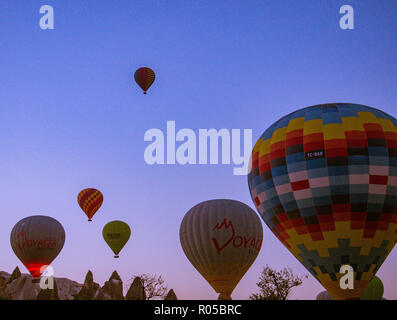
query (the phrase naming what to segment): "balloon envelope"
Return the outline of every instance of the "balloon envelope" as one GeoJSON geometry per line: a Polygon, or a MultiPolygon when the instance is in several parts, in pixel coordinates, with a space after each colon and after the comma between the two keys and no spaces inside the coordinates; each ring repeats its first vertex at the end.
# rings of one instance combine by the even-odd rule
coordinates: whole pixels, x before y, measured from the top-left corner
{"type": "Polygon", "coordinates": [[[145,95],[147,93],[146,92],[150,87],[153,83],[155,79],[155,74],[153,70],[149,68],[145,67],[144,67],[137,69],[134,75],[135,80],[138,85],[139,85],[144,92],[145,95]]]}
{"type": "Polygon", "coordinates": [[[106,242],[115,254],[116,259],[121,250],[130,238],[131,232],[130,227],[125,223],[121,221],[113,221],[106,224],[103,229],[103,237],[106,242]]]}
{"type": "Polygon", "coordinates": [[[261,248],[263,236],[261,221],[255,212],[248,206],[238,201],[221,199],[206,201],[198,204],[187,212],[180,226],[180,241],[187,258],[219,295],[221,299],[229,299],[233,290],[255,260],[261,248]]]}
{"type": "Polygon", "coordinates": [[[381,279],[376,276],[374,276],[374,277],[370,282],[363,295],[361,299],[364,300],[382,300],[383,295],[384,291],[384,287],[382,282],[381,279]]]}
{"type": "Polygon", "coordinates": [[[10,237],[11,246],[14,252],[31,274],[33,278],[39,278],[46,268],[57,256],[63,247],[65,240],[65,232],[61,224],[54,218],[46,216],[37,215],[28,217],[21,220],[13,227],[10,237]]]}
{"type": "Polygon", "coordinates": [[[252,199],[266,224],[280,240],[293,254],[322,284],[335,299],[360,299],[369,282],[382,264],[394,246],[397,238],[397,126],[397,119],[379,110],[358,104],[339,103],[313,106],[296,111],[282,118],[265,131],[256,144],[251,155],[251,168],[247,178],[252,199]],[[354,290],[342,290],[339,285],[339,279],[343,276],[339,272],[341,265],[350,265],[354,270],[354,290]]]}
{"type": "Polygon", "coordinates": [[[327,292],[329,291],[323,291],[321,292],[317,295],[316,300],[333,300],[332,296],[327,292]]]}
{"type": "Polygon", "coordinates": [[[88,217],[88,221],[91,221],[92,218],[101,206],[103,202],[103,197],[102,193],[98,190],[93,188],[86,188],[79,193],[78,196],[77,200],[80,207],[88,217]]]}

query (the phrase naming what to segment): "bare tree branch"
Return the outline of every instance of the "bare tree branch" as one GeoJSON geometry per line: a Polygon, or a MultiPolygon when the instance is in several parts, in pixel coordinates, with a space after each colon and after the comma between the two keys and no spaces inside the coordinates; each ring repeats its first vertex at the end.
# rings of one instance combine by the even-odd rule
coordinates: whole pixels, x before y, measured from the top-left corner
{"type": "Polygon", "coordinates": [[[286,300],[291,292],[292,288],[302,285],[304,279],[308,277],[307,275],[302,277],[295,276],[290,268],[285,268],[280,271],[273,270],[267,265],[262,271],[257,284],[259,288],[259,293],[252,294],[248,299],[255,300],[286,300]]]}
{"type": "Polygon", "coordinates": [[[128,281],[130,285],[136,277],[139,277],[140,279],[146,295],[146,299],[149,300],[163,299],[166,297],[167,293],[168,287],[164,285],[164,280],[160,274],[160,276],[148,274],[143,274],[139,275],[133,275],[131,279],[128,281]]]}

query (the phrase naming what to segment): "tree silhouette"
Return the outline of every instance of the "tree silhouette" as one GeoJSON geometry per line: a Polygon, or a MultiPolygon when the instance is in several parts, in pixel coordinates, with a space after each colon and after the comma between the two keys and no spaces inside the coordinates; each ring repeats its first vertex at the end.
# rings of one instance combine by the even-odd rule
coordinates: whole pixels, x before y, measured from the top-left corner
{"type": "Polygon", "coordinates": [[[257,284],[259,288],[259,293],[255,293],[250,296],[249,299],[254,300],[286,300],[291,292],[292,288],[302,285],[304,279],[308,277],[307,275],[302,277],[296,276],[293,273],[291,268],[285,268],[280,271],[273,270],[267,264],[262,271],[257,284]]]}
{"type": "Polygon", "coordinates": [[[140,279],[145,292],[146,298],[146,300],[164,299],[166,297],[168,288],[164,284],[164,280],[161,275],[159,276],[147,274],[142,274],[140,275],[134,275],[129,281],[129,283],[133,283],[131,282],[136,278],[134,277],[139,277],[140,279]]]}

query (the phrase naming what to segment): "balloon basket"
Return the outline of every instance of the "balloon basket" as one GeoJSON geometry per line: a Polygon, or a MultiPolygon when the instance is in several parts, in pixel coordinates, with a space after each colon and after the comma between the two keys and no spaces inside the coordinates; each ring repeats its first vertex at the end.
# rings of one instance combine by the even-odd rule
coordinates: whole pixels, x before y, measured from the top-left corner
{"type": "Polygon", "coordinates": [[[33,278],[32,281],[32,283],[40,283],[40,278],[33,278]]]}
{"type": "Polygon", "coordinates": [[[117,255],[115,255],[114,258],[119,258],[119,256],[117,255]]]}
{"type": "Polygon", "coordinates": [[[231,295],[232,294],[220,293],[220,295],[219,295],[217,300],[232,300],[231,295]]]}
{"type": "Polygon", "coordinates": [[[92,219],[88,219],[88,222],[92,222],[92,219]]]}
{"type": "Polygon", "coordinates": [[[145,91],[142,93],[146,95],[148,93],[145,91]]]}

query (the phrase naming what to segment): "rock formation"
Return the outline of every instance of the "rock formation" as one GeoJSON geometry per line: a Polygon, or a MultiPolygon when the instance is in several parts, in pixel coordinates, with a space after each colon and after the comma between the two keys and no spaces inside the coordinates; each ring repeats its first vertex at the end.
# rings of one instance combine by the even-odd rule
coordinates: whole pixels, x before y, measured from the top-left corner
{"type": "Polygon", "coordinates": [[[13,271],[10,278],[8,279],[7,283],[10,283],[15,280],[21,276],[21,273],[18,267],[18,265],[13,271]]]}
{"type": "Polygon", "coordinates": [[[100,286],[99,284],[94,282],[93,279],[93,275],[91,271],[89,270],[86,275],[84,283],[80,291],[74,296],[76,301],[77,300],[92,300],[96,298],[99,292],[100,286]]]}
{"type": "MultiPolygon", "coordinates": [[[[0,300],[8,299],[13,300],[126,300],[147,300],[141,277],[135,277],[125,297],[123,295],[123,283],[118,273],[114,271],[108,281],[106,281],[102,287],[94,281],[92,272],[88,271],[85,278],[84,285],[66,278],[54,278],[54,289],[40,289],[40,282],[32,282],[32,278],[30,274],[22,274],[17,266],[11,274],[0,270],[0,300]]],[[[172,288],[166,296],[165,300],[178,300],[172,288]]]]}
{"type": "Polygon", "coordinates": [[[75,296],[78,295],[81,290],[84,284],[80,284],[74,281],[70,280],[66,278],[56,278],[56,281],[58,289],[58,295],[61,301],[62,300],[74,300],[75,296]]]}
{"type": "Polygon", "coordinates": [[[124,300],[123,292],[123,288],[122,281],[116,271],[114,271],[111,276],[109,280],[105,282],[104,286],[100,289],[98,295],[95,299],[96,300],[124,300]]]}
{"type": "Polygon", "coordinates": [[[167,295],[164,300],[178,300],[176,295],[173,290],[174,289],[170,289],[167,295]]]}
{"type": "MultiPolygon", "coordinates": [[[[39,300],[60,300],[58,293],[57,281],[54,278],[53,280],[53,289],[41,289],[38,294],[36,299],[39,300]]],[[[50,279],[47,281],[51,281],[50,279]]]]}
{"type": "Polygon", "coordinates": [[[4,272],[0,272],[0,277],[6,278],[6,292],[11,300],[34,300],[38,299],[51,300],[57,299],[64,300],[73,300],[75,295],[80,291],[83,285],[66,278],[54,278],[54,281],[57,288],[56,293],[52,290],[41,290],[40,283],[33,283],[32,278],[30,274],[21,274],[18,268],[15,268],[11,276],[4,272]]]}
{"type": "Polygon", "coordinates": [[[126,296],[126,300],[146,300],[146,297],[142,281],[139,277],[135,277],[135,278],[128,291],[126,296]]]}
{"type": "Polygon", "coordinates": [[[10,299],[10,297],[7,290],[7,281],[5,277],[0,276],[0,300],[3,300],[10,299]]]}
{"type": "Polygon", "coordinates": [[[40,286],[39,283],[33,283],[31,275],[23,274],[16,279],[11,282],[7,284],[7,291],[10,296],[12,300],[36,300],[38,294],[40,290],[40,286]]]}

